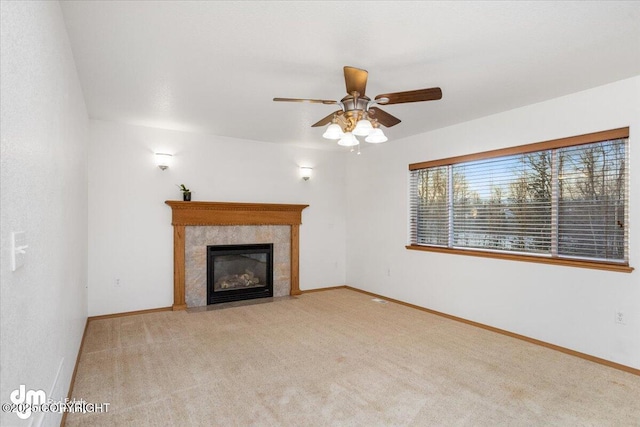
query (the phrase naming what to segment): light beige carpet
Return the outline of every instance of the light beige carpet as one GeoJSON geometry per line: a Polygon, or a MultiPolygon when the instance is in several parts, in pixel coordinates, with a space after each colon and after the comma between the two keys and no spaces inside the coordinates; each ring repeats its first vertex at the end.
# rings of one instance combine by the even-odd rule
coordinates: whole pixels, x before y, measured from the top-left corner
{"type": "Polygon", "coordinates": [[[69,414],[67,426],[476,426],[640,426],[640,377],[515,339],[396,304],[373,303],[370,296],[340,288],[262,304],[193,313],[165,312],[93,321],[89,325],[72,396],[95,403],[110,402],[110,411],[105,414],[69,414]]]}

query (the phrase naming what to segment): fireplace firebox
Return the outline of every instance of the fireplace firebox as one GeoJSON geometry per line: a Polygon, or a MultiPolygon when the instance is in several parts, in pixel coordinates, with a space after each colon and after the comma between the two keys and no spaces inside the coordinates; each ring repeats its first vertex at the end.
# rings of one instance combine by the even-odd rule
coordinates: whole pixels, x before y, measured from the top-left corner
{"type": "Polygon", "coordinates": [[[273,243],[268,244],[226,245],[207,246],[207,304],[214,304],[233,301],[271,297],[273,296],[273,243]]]}

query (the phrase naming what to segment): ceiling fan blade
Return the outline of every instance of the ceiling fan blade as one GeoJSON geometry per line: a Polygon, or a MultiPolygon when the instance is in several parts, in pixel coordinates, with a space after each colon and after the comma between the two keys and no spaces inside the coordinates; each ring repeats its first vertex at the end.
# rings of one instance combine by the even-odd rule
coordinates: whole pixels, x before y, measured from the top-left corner
{"type": "Polygon", "coordinates": [[[337,104],[337,101],[333,100],[311,99],[286,98],[273,98],[273,101],[280,102],[303,102],[312,103],[333,104],[337,104]]]}
{"type": "Polygon", "coordinates": [[[368,72],[365,70],[352,67],[348,66],[343,67],[347,94],[353,94],[354,91],[359,93],[359,96],[363,96],[365,93],[368,75],[368,72]]]}
{"type": "Polygon", "coordinates": [[[389,105],[393,104],[417,102],[425,101],[438,100],[442,98],[442,92],[440,88],[436,87],[434,88],[424,89],[409,91],[377,95],[374,99],[378,100],[382,98],[387,98],[389,102],[380,102],[381,105],[389,105]]]}
{"type": "Polygon", "coordinates": [[[343,110],[338,110],[334,112],[325,117],[316,123],[311,126],[313,127],[318,127],[323,126],[332,122],[334,115],[341,112],[343,110]]]}
{"type": "Polygon", "coordinates": [[[368,114],[372,118],[376,119],[378,122],[386,127],[391,127],[401,122],[401,120],[390,114],[376,107],[371,107],[368,114]]]}

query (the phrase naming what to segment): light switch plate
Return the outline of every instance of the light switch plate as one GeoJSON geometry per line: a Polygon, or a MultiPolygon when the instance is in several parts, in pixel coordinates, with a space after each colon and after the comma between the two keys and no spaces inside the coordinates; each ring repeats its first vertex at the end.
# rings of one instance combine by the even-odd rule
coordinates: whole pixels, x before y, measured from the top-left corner
{"type": "Polygon", "coordinates": [[[11,270],[15,271],[24,265],[26,260],[26,250],[28,246],[26,243],[26,232],[12,232],[11,237],[11,270]]]}

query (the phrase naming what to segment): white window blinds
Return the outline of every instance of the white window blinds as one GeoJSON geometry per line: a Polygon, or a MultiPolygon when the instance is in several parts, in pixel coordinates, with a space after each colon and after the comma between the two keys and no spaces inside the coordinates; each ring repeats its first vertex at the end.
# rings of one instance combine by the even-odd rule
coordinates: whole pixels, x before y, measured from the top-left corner
{"type": "Polygon", "coordinates": [[[411,245],[419,245],[513,253],[528,255],[612,262],[628,263],[628,217],[627,138],[534,151],[516,154],[414,169],[410,174],[411,245]]]}
{"type": "Polygon", "coordinates": [[[448,246],[449,213],[450,209],[449,202],[449,188],[448,167],[435,167],[413,171],[411,175],[410,191],[412,195],[411,200],[411,225],[412,243],[440,246],[448,246]]]}
{"type": "Polygon", "coordinates": [[[627,203],[628,191],[626,152],[626,139],[565,148],[558,151],[558,253],[570,257],[627,261],[628,244],[626,228],[628,223],[627,203]]]}

